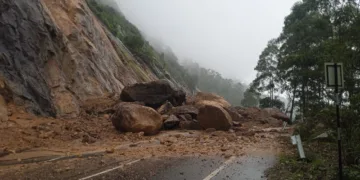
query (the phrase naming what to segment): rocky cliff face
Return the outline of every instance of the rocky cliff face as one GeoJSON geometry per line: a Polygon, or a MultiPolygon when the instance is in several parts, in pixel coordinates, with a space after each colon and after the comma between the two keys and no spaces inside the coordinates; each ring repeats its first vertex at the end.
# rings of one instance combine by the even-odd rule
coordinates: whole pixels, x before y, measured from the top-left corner
{"type": "MultiPolygon", "coordinates": [[[[82,110],[86,110],[100,104],[107,104],[112,102],[121,92],[124,86],[138,82],[156,80],[157,78],[148,67],[136,61],[122,43],[108,32],[91,12],[84,0],[0,0],[0,79],[4,80],[4,85],[10,93],[4,96],[11,94],[10,98],[5,97],[8,101],[13,100],[16,104],[25,106],[27,110],[37,114],[61,117],[70,117],[77,116],[82,110]]],[[[0,92],[6,91],[0,89],[0,92]]]]}

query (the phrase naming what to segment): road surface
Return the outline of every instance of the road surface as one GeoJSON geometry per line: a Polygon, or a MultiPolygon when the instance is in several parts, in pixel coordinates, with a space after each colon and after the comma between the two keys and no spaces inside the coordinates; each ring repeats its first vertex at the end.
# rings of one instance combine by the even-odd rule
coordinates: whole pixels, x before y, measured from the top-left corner
{"type": "Polygon", "coordinates": [[[111,179],[142,180],[207,180],[259,180],[266,179],[264,176],[264,171],[276,162],[275,156],[267,154],[268,155],[246,155],[239,157],[233,156],[225,158],[221,157],[207,157],[197,156],[175,157],[149,158],[141,158],[128,160],[105,156],[86,158],[79,158],[50,162],[39,163],[35,165],[21,165],[16,169],[12,168],[12,170],[7,171],[2,168],[4,173],[0,175],[0,179],[4,180],[11,179],[25,179],[29,180],[42,179],[46,179],[89,180],[111,179]]]}

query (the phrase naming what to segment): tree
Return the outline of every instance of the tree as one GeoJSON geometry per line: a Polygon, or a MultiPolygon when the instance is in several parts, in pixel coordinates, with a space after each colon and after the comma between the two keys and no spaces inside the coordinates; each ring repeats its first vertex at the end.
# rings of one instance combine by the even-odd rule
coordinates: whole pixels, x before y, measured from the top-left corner
{"type": "Polygon", "coordinates": [[[257,65],[254,69],[258,72],[256,78],[252,83],[252,87],[250,87],[258,92],[268,92],[272,95],[273,95],[275,88],[275,83],[279,82],[277,74],[278,68],[277,70],[277,65],[278,61],[277,58],[279,51],[278,45],[275,39],[269,41],[267,46],[263,51],[259,57],[259,59],[257,65]]]}
{"type": "Polygon", "coordinates": [[[261,99],[260,98],[259,104],[260,108],[268,108],[275,107],[283,111],[285,110],[285,106],[284,102],[283,102],[276,97],[275,99],[271,99],[270,97],[266,97],[261,99]]]}
{"type": "MultiPolygon", "coordinates": [[[[312,128],[315,122],[333,125],[332,118],[335,118],[330,110],[333,106],[334,101],[333,94],[333,90],[327,90],[325,87],[324,74],[324,62],[343,62],[345,69],[344,76],[345,82],[345,86],[341,91],[340,99],[342,103],[343,110],[342,115],[346,121],[342,122],[346,142],[345,147],[353,150],[347,150],[345,154],[353,152],[360,152],[360,146],[356,142],[360,141],[360,111],[359,107],[360,87],[360,1],[356,0],[302,0],[294,5],[289,15],[285,18],[282,32],[276,40],[271,40],[260,56],[255,70],[259,71],[257,77],[253,82],[252,89],[259,93],[269,93],[269,78],[274,80],[275,90],[279,89],[279,93],[286,93],[291,104],[290,108],[291,119],[296,109],[296,116],[312,120],[302,123],[312,128]],[[275,68],[275,73],[269,73],[268,69],[275,68]],[[274,60],[273,65],[269,67],[271,60],[274,60]],[[277,47],[277,50],[271,47],[277,47]]],[[[272,101],[269,96],[260,100],[260,107],[267,107],[272,101]]]]}
{"type": "Polygon", "coordinates": [[[244,97],[242,101],[241,102],[242,106],[247,107],[257,107],[259,104],[259,98],[257,94],[250,89],[247,89],[244,93],[244,97]]]}

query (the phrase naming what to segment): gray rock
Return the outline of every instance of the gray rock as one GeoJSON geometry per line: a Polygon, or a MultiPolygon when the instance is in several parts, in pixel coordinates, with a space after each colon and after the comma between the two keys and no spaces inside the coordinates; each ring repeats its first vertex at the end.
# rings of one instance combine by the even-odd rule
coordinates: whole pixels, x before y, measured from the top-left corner
{"type": "Polygon", "coordinates": [[[185,101],[185,93],[181,90],[177,90],[168,82],[164,80],[157,80],[159,81],[154,81],[147,83],[138,83],[125,87],[121,93],[120,98],[121,101],[130,102],[137,101],[144,102],[146,106],[148,106],[157,109],[167,101],[168,101],[174,106],[178,106],[182,105],[185,101]]]}
{"type": "Polygon", "coordinates": [[[167,129],[174,129],[178,127],[179,127],[180,120],[174,115],[170,115],[167,120],[164,121],[164,128],[167,129]]]}

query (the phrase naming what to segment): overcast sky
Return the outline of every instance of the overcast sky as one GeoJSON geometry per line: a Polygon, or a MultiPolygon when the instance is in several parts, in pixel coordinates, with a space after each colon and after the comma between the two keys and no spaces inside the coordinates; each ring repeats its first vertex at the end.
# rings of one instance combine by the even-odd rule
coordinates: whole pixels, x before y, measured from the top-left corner
{"type": "Polygon", "coordinates": [[[117,0],[121,10],[130,21],[149,36],[156,38],[172,48],[178,57],[182,59],[189,58],[194,60],[204,67],[213,69],[221,73],[224,77],[238,79],[248,83],[252,81],[257,73],[254,70],[258,57],[270,39],[278,37],[282,30],[284,17],[289,14],[292,6],[298,0],[117,0]]]}

